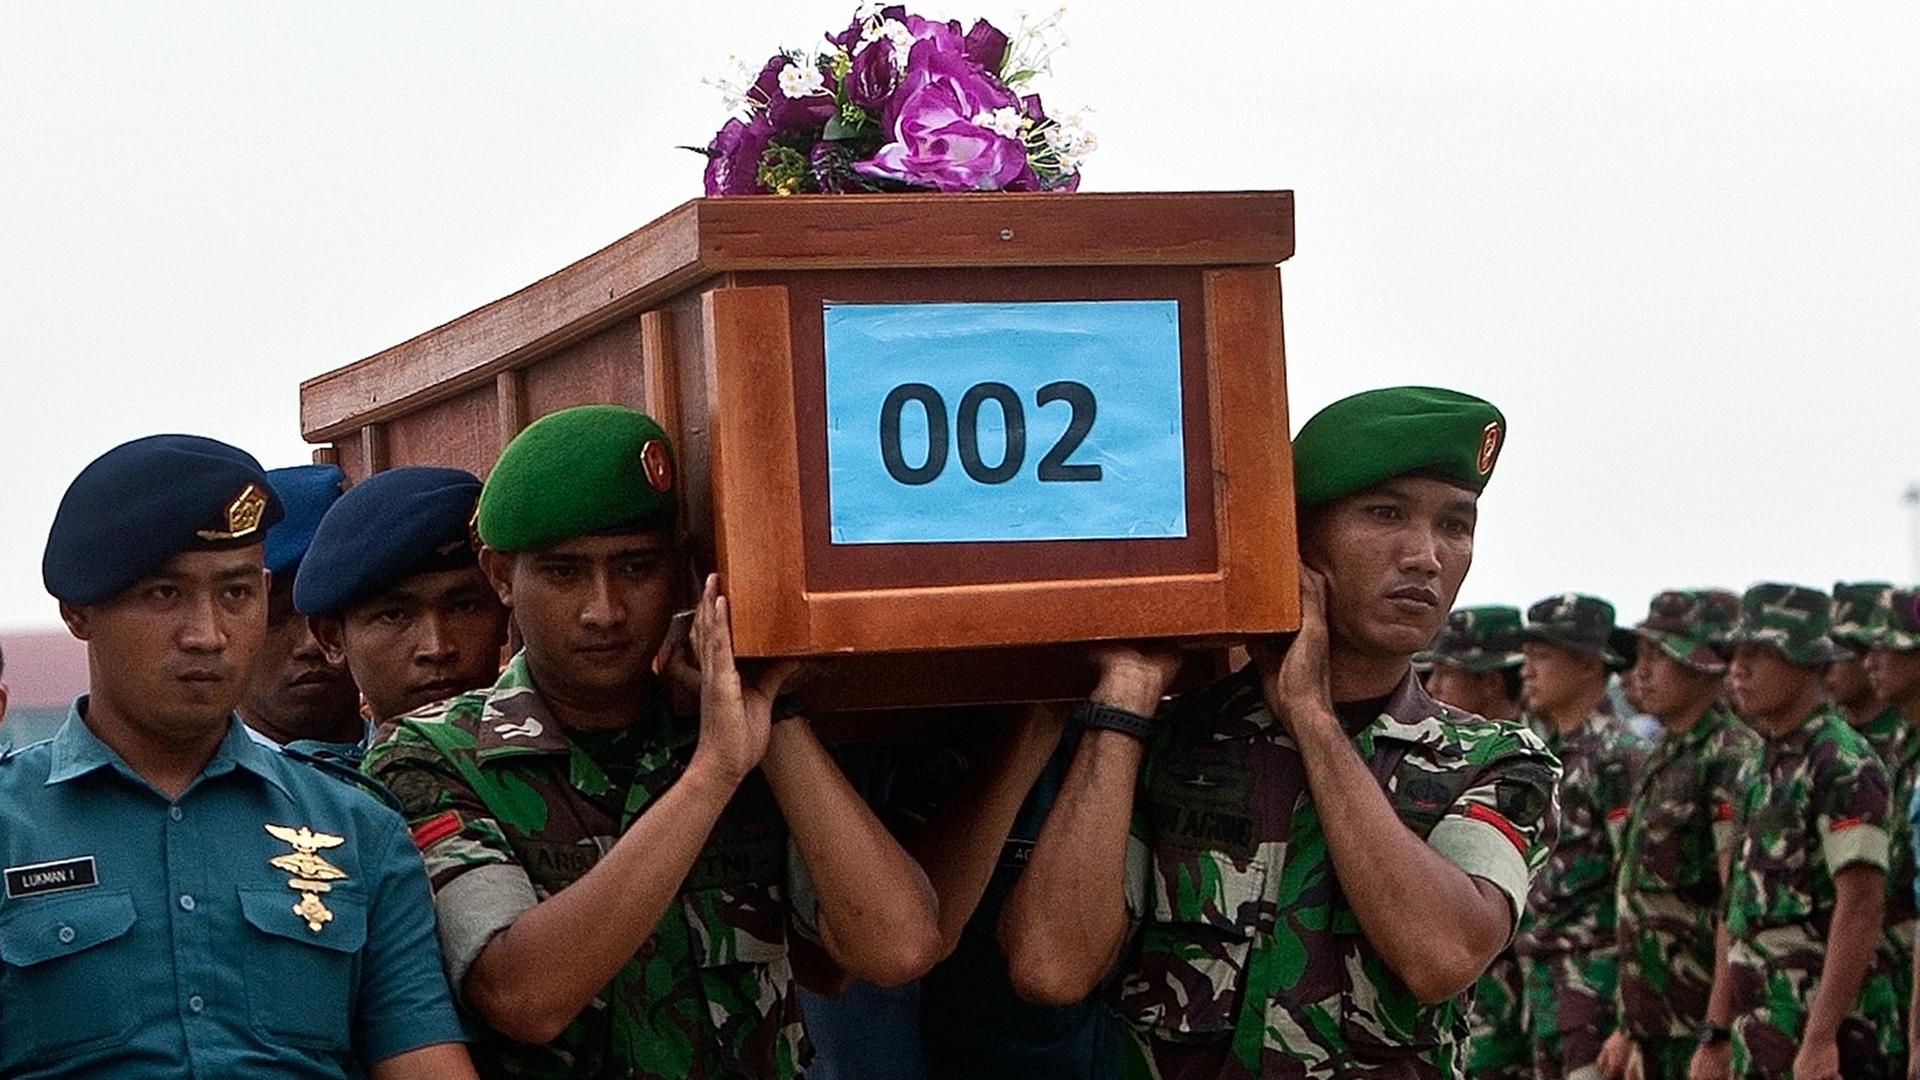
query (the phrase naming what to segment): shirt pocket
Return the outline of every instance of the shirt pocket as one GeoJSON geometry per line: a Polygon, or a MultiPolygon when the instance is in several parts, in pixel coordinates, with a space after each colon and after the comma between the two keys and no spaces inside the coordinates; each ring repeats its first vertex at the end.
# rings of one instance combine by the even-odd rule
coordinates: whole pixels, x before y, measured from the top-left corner
{"type": "Polygon", "coordinates": [[[137,914],[131,895],[124,890],[12,901],[0,907],[0,1002],[0,1073],[17,1066],[57,1058],[70,1058],[123,1043],[138,1026],[138,1013],[124,974],[129,958],[126,944],[115,945],[133,928],[137,914]]]}
{"type": "Polygon", "coordinates": [[[302,895],[283,884],[238,886],[242,914],[252,932],[243,945],[250,1019],[259,1032],[297,1045],[342,1052],[350,1049],[362,949],[367,941],[367,911],[365,901],[355,892],[338,887],[316,896],[333,917],[313,930],[304,915],[294,913],[302,895]]]}
{"type": "Polygon", "coordinates": [[[1117,995],[1117,1009],[1130,1024],[1178,1041],[1228,1033],[1234,1028],[1244,998],[1247,964],[1256,936],[1273,925],[1273,906],[1265,897],[1269,867],[1260,859],[1237,859],[1221,851],[1169,848],[1154,852],[1149,919],[1141,930],[1137,958],[1121,982],[1117,995]]]}

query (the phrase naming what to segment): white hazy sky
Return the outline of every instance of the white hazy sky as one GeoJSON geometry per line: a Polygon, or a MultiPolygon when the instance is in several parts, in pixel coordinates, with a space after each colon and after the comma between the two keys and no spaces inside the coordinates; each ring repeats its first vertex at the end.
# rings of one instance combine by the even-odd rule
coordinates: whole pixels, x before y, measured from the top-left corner
{"type": "MultiPolygon", "coordinates": [[[[1283,269],[1293,420],[1354,389],[1417,380],[1470,389],[1505,408],[1512,438],[1483,504],[1478,559],[1461,601],[1518,603],[1572,588],[1608,595],[1632,619],[1662,586],[1917,576],[1901,494],[1920,472],[1920,9],[1904,4],[1080,2],[1066,16],[1072,44],[1042,88],[1052,106],[1094,105],[1102,149],[1086,165],[1088,190],[1295,189],[1299,254],[1283,269]]],[[[699,194],[701,161],[675,145],[704,142],[723,119],[717,96],[698,83],[735,51],[755,57],[844,25],[851,4],[808,0],[603,4],[98,4],[10,2],[0,9],[0,628],[56,625],[38,563],[58,496],[85,462],[123,439],[165,430],[211,434],[249,448],[271,467],[309,459],[297,425],[297,381],[369,354],[533,281],[699,194]]],[[[980,0],[914,10],[1011,24],[1019,5],[980,0]]]]}

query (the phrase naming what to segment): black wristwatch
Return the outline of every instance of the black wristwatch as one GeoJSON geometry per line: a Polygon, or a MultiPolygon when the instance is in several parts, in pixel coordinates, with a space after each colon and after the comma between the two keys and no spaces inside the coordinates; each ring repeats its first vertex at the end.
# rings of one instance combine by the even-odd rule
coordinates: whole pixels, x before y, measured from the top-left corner
{"type": "Polygon", "coordinates": [[[1714,1025],[1709,1023],[1701,1023],[1695,1026],[1695,1040],[1701,1047],[1714,1046],[1730,1042],[1731,1036],[1730,1027],[1714,1025]]]}
{"type": "Polygon", "coordinates": [[[1090,701],[1082,701],[1075,709],[1072,718],[1075,725],[1082,730],[1090,728],[1112,730],[1145,741],[1151,731],[1151,722],[1149,718],[1127,710],[1090,701]]]}
{"type": "Polygon", "coordinates": [[[793,718],[802,714],[803,707],[797,697],[783,694],[775,697],[771,705],[770,724],[793,718]]]}

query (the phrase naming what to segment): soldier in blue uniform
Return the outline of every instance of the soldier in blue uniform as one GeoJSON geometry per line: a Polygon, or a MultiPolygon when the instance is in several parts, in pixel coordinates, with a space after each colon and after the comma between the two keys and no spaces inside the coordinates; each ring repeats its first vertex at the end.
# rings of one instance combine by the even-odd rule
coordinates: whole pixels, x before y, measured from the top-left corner
{"type": "Polygon", "coordinates": [[[283,513],[262,469],[242,451],[210,439],[167,434],[112,449],[81,472],[61,502],[46,549],[42,575],[69,628],[90,650],[90,688],[54,738],[0,757],[0,1077],[97,1076],[140,1077],[460,1078],[473,1076],[439,962],[425,876],[400,817],[365,790],[252,741],[233,712],[267,631],[262,539],[283,513]]]}
{"type": "Polygon", "coordinates": [[[293,605],[306,615],[327,658],[350,669],[376,724],[494,682],[500,671],[508,615],[479,566],[470,530],[481,488],[480,479],[461,469],[412,465],[388,470],[361,481],[337,501],[320,522],[294,588],[293,605]]]}
{"type": "Polygon", "coordinates": [[[269,745],[277,747],[296,742],[356,745],[364,742],[369,732],[360,711],[360,697],[345,664],[329,660],[292,602],[295,577],[324,512],[339,498],[347,483],[344,473],[335,466],[316,464],[269,470],[268,482],[283,509],[284,517],[267,531],[264,562],[272,578],[267,603],[268,633],[238,709],[249,731],[269,745]]]}

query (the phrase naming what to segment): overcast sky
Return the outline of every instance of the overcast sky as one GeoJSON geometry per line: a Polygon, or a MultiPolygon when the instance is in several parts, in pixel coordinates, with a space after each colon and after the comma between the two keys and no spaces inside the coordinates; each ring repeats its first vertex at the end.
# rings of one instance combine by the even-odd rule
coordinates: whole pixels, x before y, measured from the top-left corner
{"type": "MultiPolygon", "coordinates": [[[[1283,269],[1293,424],[1332,399],[1369,386],[1426,381],[1484,394],[1509,416],[1512,437],[1483,503],[1477,559],[1461,601],[1520,603],[1572,588],[1609,596],[1631,620],[1663,586],[1916,577],[1903,489],[1920,474],[1920,5],[1902,4],[1388,4],[1081,0],[1065,17],[1072,43],[1041,88],[1051,106],[1093,105],[1101,147],[1085,166],[1087,190],[1294,189],[1298,253],[1283,269]]],[[[56,625],[38,570],[47,528],[64,487],[87,461],[121,440],[161,431],[203,432],[247,447],[271,467],[309,460],[297,429],[297,382],[398,342],[554,271],[700,193],[700,160],[675,145],[705,142],[724,115],[702,76],[845,25],[851,4],[794,0],[611,5],[15,3],[0,6],[0,629],[56,625]]],[[[1018,4],[914,9],[1012,24],[1018,4]]]]}

